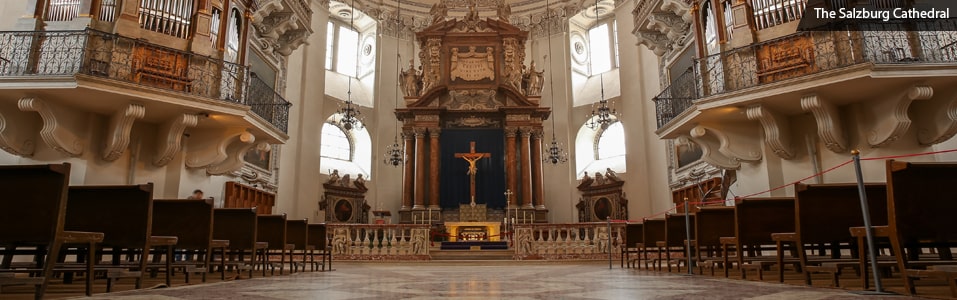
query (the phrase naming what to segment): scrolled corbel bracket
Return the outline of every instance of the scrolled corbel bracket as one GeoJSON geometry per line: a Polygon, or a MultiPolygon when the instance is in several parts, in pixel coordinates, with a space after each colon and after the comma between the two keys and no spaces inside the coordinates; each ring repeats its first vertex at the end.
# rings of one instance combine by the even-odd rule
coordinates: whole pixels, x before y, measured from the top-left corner
{"type": "Polygon", "coordinates": [[[753,139],[757,132],[752,130],[747,130],[748,126],[737,126],[731,125],[722,127],[699,125],[691,129],[689,133],[689,138],[702,148],[702,160],[716,167],[724,169],[739,169],[742,161],[749,162],[756,162],[762,159],[760,148],[755,145],[756,143],[748,141],[748,139],[753,139]]]}
{"type": "Polygon", "coordinates": [[[928,146],[938,144],[946,141],[957,135],[957,93],[952,93],[945,96],[938,95],[938,96],[926,101],[921,101],[913,104],[915,115],[922,117],[914,120],[917,131],[918,142],[924,146],[928,146]]]}
{"type": "Polygon", "coordinates": [[[173,118],[168,120],[162,124],[157,133],[157,144],[159,147],[156,156],[153,161],[153,165],[159,167],[167,165],[172,159],[182,148],[182,142],[185,130],[188,128],[195,127],[198,123],[199,116],[194,114],[180,114],[173,118]]]}
{"type": "Polygon", "coordinates": [[[765,144],[779,157],[787,160],[795,158],[794,150],[791,145],[789,132],[789,122],[786,116],[769,109],[761,104],[757,104],[748,107],[746,113],[749,120],[755,121],[759,121],[764,132],[765,144]]]}
{"type": "Polygon", "coordinates": [[[0,104],[0,149],[17,156],[26,157],[32,157],[36,149],[36,143],[35,138],[40,129],[41,123],[39,117],[31,114],[22,112],[14,105],[0,104]]]}
{"type": "Polygon", "coordinates": [[[907,89],[899,95],[894,95],[867,102],[861,108],[865,115],[865,121],[870,124],[865,124],[870,130],[867,135],[867,140],[871,147],[876,148],[886,146],[898,140],[910,127],[912,122],[908,115],[909,108],[915,100],[926,100],[932,98],[934,94],[933,88],[929,86],[916,85],[907,89]]]}
{"type": "Polygon", "coordinates": [[[250,133],[245,132],[236,139],[227,147],[226,151],[228,156],[227,159],[219,163],[211,165],[207,168],[207,175],[224,175],[239,171],[245,163],[245,156],[248,151],[254,147],[261,148],[268,148],[268,143],[264,142],[255,143],[255,136],[250,133]]]}
{"type": "Polygon", "coordinates": [[[189,168],[204,168],[221,163],[229,157],[228,149],[233,142],[238,140],[242,142],[251,144],[255,139],[253,135],[245,130],[245,128],[230,128],[228,129],[198,130],[190,136],[187,147],[186,160],[185,164],[189,168]]]}
{"type": "Polygon", "coordinates": [[[801,106],[804,111],[811,112],[816,122],[818,135],[827,148],[833,152],[838,153],[846,153],[847,147],[847,143],[838,108],[832,103],[826,101],[817,95],[813,94],[802,97],[801,102],[801,106]]]}
{"type": "Polygon", "coordinates": [[[81,122],[77,122],[78,116],[67,112],[66,109],[38,98],[27,97],[21,98],[18,102],[18,106],[21,111],[33,111],[38,113],[42,120],[42,128],[40,131],[40,135],[43,141],[52,148],[70,157],[77,157],[82,155],[85,145],[82,139],[77,136],[71,129],[71,127],[79,126],[81,122]]]}
{"type": "Polygon", "coordinates": [[[145,107],[138,104],[128,104],[125,108],[117,110],[111,117],[106,138],[106,142],[102,153],[104,161],[115,161],[123,154],[129,145],[130,141],[130,132],[136,119],[142,119],[145,115],[145,107]]]}

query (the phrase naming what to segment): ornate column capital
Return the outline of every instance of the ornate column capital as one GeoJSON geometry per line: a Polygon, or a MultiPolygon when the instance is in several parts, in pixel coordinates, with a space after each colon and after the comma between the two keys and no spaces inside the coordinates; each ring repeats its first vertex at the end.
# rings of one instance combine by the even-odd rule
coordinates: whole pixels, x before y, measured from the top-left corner
{"type": "Polygon", "coordinates": [[[517,136],[518,132],[518,128],[514,127],[505,127],[505,136],[509,138],[513,138],[517,136]]]}
{"type": "Polygon", "coordinates": [[[433,128],[429,128],[428,131],[431,137],[433,138],[437,138],[440,136],[441,132],[442,129],[437,127],[433,128]]]}

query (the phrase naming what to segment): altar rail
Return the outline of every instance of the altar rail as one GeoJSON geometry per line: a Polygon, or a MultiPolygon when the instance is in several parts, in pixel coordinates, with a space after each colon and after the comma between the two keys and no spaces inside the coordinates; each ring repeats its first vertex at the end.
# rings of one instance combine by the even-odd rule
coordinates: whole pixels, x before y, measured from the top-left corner
{"type": "Polygon", "coordinates": [[[536,224],[516,225],[513,246],[516,260],[533,259],[561,260],[574,259],[607,259],[610,250],[615,257],[620,254],[620,244],[624,233],[625,223],[612,223],[609,230],[609,223],[595,223],[545,224],[536,224]]]}
{"type": "Polygon", "coordinates": [[[430,229],[429,225],[401,224],[329,224],[328,232],[332,254],[335,260],[430,260],[429,251],[430,243],[429,239],[430,229]]]}

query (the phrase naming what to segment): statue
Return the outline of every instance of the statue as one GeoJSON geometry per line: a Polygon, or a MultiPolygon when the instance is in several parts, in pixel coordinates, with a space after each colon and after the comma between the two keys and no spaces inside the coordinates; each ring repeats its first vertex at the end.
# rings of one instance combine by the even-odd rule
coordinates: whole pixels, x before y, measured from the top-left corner
{"type": "Polygon", "coordinates": [[[613,182],[620,182],[622,181],[618,176],[616,172],[609,168],[606,168],[606,170],[605,177],[609,180],[613,182]]]}
{"type": "Polygon", "coordinates": [[[410,60],[409,69],[404,71],[401,71],[400,76],[401,80],[400,81],[404,95],[404,96],[409,97],[415,97],[419,95],[419,89],[421,82],[421,75],[415,68],[414,64],[414,60],[410,60]]]}
{"type": "Polygon", "coordinates": [[[350,174],[347,174],[343,176],[339,182],[339,185],[343,187],[349,187],[350,182],[351,182],[350,178],[350,174]]]}
{"type": "Polygon", "coordinates": [[[326,183],[329,184],[335,184],[339,182],[340,176],[337,169],[334,169],[330,175],[329,174],[329,178],[326,183]]]}
{"type": "Polygon", "coordinates": [[[511,8],[510,5],[504,3],[504,1],[500,3],[499,4],[497,8],[497,16],[499,20],[508,23],[511,12],[511,8]]]}
{"type": "Polygon", "coordinates": [[[579,183],[578,187],[579,189],[582,188],[590,186],[594,179],[589,176],[587,172],[585,172],[582,178],[579,183]]]}
{"type": "Polygon", "coordinates": [[[526,96],[540,96],[543,86],[544,70],[540,71],[536,71],[536,65],[534,60],[533,60],[528,71],[524,76],[527,82],[526,87],[526,96]]]}
{"type": "Polygon", "coordinates": [[[443,21],[447,18],[448,14],[448,9],[443,0],[438,2],[438,3],[434,4],[430,10],[430,15],[432,16],[432,20],[431,24],[435,24],[439,22],[443,21]]]}
{"type": "Polygon", "coordinates": [[[368,189],[365,185],[366,180],[363,178],[363,174],[359,173],[361,174],[358,174],[356,179],[353,181],[353,185],[360,190],[364,190],[363,191],[368,190],[368,189]]]}
{"type": "Polygon", "coordinates": [[[605,179],[603,175],[599,172],[596,172],[595,175],[595,179],[594,183],[599,186],[605,184],[605,179]]]}
{"type": "Polygon", "coordinates": [[[474,0],[473,0],[469,2],[468,7],[469,11],[465,18],[466,21],[477,21],[479,18],[479,16],[476,9],[476,5],[477,5],[474,0]]]}
{"type": "Polygon", "coordinates": [[[336,228],[334,232],[332,242],[333,253],[340,254],[348,254],[346,244],[348,243],[348,239],[349,233],[347,228],[336,228]]]}

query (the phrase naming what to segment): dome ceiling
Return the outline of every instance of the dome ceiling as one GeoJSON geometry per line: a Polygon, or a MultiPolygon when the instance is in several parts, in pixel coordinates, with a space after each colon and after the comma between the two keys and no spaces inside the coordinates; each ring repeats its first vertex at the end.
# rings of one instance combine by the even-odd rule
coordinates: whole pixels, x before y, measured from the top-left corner
{"type": "MultiPolygon", "coordinates": [[[[429,12],[433,5],[440,2],[444,2],[448,8],[448,15],[452,18],[462,18],[467,12],[467,6],[470,2],[475,1],[480,17],[496,18],[496,6],[503,0],[401,0],[401,12],[403,23],[416,29],[424,28],[430,19],[429,12]]],[[[504,0],[504,2],[510,5],[512,14],[509,21],[515,25],[527,29],[541,21],[545,11],[546,0],[504,0]]],[[[354,0],[357,9],[372,18],[378,20],[394,20],[399,3],[395,0],[354,0]]],[[[595,0],[552,0],[547,3],[555,15],[572,16],[584,10],[592,19],[594,15],[595,0]]],[[[330,9],[332,16],[348,22],[350,13],[342,10],[348,11],[353,0],[344,0],[342,1],[330,1],[330,9]]],[[[599,12],[603,14],[611,13],[615,6],[615,0],[600,0],[599,12]]]]}

